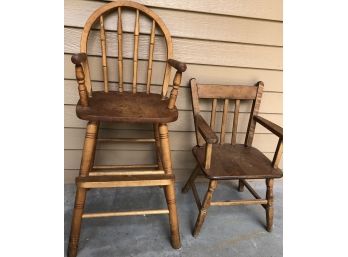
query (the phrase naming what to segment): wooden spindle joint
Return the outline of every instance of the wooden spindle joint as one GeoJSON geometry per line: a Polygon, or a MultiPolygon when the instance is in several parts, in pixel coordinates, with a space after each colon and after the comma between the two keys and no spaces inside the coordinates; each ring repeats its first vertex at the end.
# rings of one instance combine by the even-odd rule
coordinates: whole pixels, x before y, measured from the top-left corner
{"type": "Polygon", "coordinates": [[[81,65],[79,64],[78,63],[75,67],[76,76],[78,84],[78,88],[80,99],[80,105],[83,107],[88,107],[88,93],[85,84],[85,77],[83,69],[81,65]]]}
{"type": "Polygon", "coordinates": [[[181,83],[182,76],[182,72],[178,71],[177,71],[174,78],[173,83],[173,88],[171,92],[168,107],[169,109],[173,109],[175,106],[176,101],[178,93],[179,88],[181,83]]]}

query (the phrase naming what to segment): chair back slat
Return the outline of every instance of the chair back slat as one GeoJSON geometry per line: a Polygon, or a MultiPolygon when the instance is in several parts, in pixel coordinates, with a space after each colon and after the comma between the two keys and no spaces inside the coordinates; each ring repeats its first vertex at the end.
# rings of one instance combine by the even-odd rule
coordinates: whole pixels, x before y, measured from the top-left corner
{"type": "Polygon", "coordinates": [[[123,84],[123,54],[122,35],[122,12],[121,7],[118,7],[118,16],[117,29],[118,47],[118,69],[119,87],[119,92],[123,92],[124,89],[123,84]]]}
{"type": "Polygon", "coordinates": [[[139,39],[139,11],[137,8],[136,13],[135,23],[134,36],[134,45],[133,64],[133,77],[132,92],[135,93],[137,92],[137,82],[138,64],[138,57],[139,39]]]}
{"type": "Polygon", "coordinates": [[[108,72],[107,63],[106,44],[106,36],[104,26],[104,20],[103,16],[100,16],[100,37],[102,53],[102,66],[103,70],[104,86],[104,92],[108,92],[109,91],[108,84],[108,72]]]}
{"type": "Polygon", "coordinates": [[[225,140],[225,136],[226,124],[228,111],[229,99],[224,99],[223,114],[222,118],[221,131],[220,140],[220,144],[224,144],[225,140]]]}
{"type": "Polygon", "coordinates": [[[149,52],[148,68],[147,73],[147,78],[146,91],[148,95],[150,92],[151,81],[152,75],[152,71],[153,57],[155,41],[155,31],[156,23],[154,19],[152,22],[152,26],[150,39],[149,52]]]}
{"type": "Polygon", "coordinates": [[[198,85],[198,93],[200,98],[214,98],[223,99],[227,98],[230,99],[251,100],[255,99],[256,95],[257,88],[249,86],[233,85],[234,86],[220,85],[211,85],[205,84],[203,85],[198,85]]]}
{"type": "Polygon", "coordinates": [[[239,111],[240,105],[240,101],[241,100],[237,99],[235,101],[235,106],[233,120],[233,124],[232,133],[231,144],[236,144],[237,132],[238,123],[239,111]]]}
{"type": "Polygon", "coordinates": [[[216,114],[217,100],[215,97],[212,102],[212,109],[211,114],[210,127],[214,130],[215,130],[216,114]]]}

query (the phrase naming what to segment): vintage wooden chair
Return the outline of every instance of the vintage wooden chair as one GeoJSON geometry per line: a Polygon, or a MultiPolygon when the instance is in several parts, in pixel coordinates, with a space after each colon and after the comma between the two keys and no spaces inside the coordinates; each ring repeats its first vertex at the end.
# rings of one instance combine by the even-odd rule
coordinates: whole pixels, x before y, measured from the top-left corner
{"type": "Polygon", "coordinates": [[[207,214],[207,209],[211,206],[221,206],[242,205],[261,204],[266,211],[267,230],[271,232],[273,221],[273,179],[282,177],[282,171],[277,167],[281,158],[282,150],[283,132],[281,127],[259,116],[258,117],[259,108],[264,87],[263,82],[259,81],[255,86],[241,86],[211,85],[197,84],[195,79],[190,79],[193,109],[197,142],[197,146],[193,147],[193,154],[197,161],[197,165],[182,190],[185,194],[191,187],[199,212],[192,236],[197,237],[207,214]],[[212,202],[212,196],[219,180],[239,180],[238,190],[243,191],[244,185],[256,199],[244,200],[220,201],[212,202]],[[253,140],[256,123],[260,124],[275,134],[279,139],[273,160],[271,161],[257,149],[251,146],[253,140]],[[244,144],[236,144],[238,120],[240,105],[241,100],[251,100],[252,104],[250,116],[245,140],[244,144]],[[209,187],[202,204],[199,198],[194,182],[201,170],[207,179],[209,179],[209,187]],[[235,99],[231,143],[225,143],[225,138],[229,101],[231,99],[235,99]],[[266,199],[262,199],[245,179],[265,179],[267,188],[266,199]],[[211,117],[209,126],[200,113],[200,106],[199,99],[212,99],[212,106],[211,117]],[[221,126],[220,143],[215,132],[217,104],[219,99],[223,99],[223,109],[221,126]]]}
{"type": "Polygon", "coordinates": [[[129,1],[115,1],[102,6],[91,15],[84,26],[81,38],[81,53],[75,54],[71,58],[76,67],[76,74],[80,99],[77,104],[76,110],[77,116],[81,119],[88,121],[79,175],[76,179],[77,190],[72,220],[68,252],[68,257],[75,257],[77,253],[82,218],[160,214],[169,214],[171,241],[172,247],[176,249],[181,248],[175,196],[174,179],[169,144],[167,123],[177,120],[178,112],[175,105],[182,74],[186,69],[186,64],[173,60],[173,47],[170,33],[160,17],[151,10],[140,4],[129,1]],[[155,143],[158,162],[154,165],[94,165],[98,130],[101,122],[124,122],[153,124],[154,132],[154,138],[140,139],[115,139],[97,139],[103,142],[108,141],[117,143],[122,142],[155,143]],[[86,190],[94,188],[137,187],[144,186],[163,186],[166,198],[168,209],[95,213],[83,213],[86,197],[86,190]],[[133,66],[133,77],[131,91],[127,91],[124,85],[123,44],[122,15],[125,9],[135,14],[134,31],[133,66]],[[99,67],[89,67],[87,53],[87,43],[91,30],[99,29],[102,60],[102,68],[104,79],[104,91],[92,91],[90,71],[99,67]],[[148,50],[148,60],[146,90],[140,93],[137,80],[138,70],[138,60],[140,25],[140,16],[145,17],[150,23],[150,32],[148,50]],[[163,83],[160,95],[152,92],[151,84],[155,47],[155,37],[160,32],[166,44],[166,58],[163,83]],[[117,60],[112,58],[118,65],[118,91],[111,91],[109,87],[109,72],[107,64],[107,50],[118,44],[118,53],[117,60]],[[105,17],[111,14],[116,15],[114,20],[117,30],[117,35],[115,44],[106,48],[106,35],[113,32],[106,33],[104,23],[105,17]],[[167,96],[171,67],[177,70],[174,79],[169,99],[167,96]]]}

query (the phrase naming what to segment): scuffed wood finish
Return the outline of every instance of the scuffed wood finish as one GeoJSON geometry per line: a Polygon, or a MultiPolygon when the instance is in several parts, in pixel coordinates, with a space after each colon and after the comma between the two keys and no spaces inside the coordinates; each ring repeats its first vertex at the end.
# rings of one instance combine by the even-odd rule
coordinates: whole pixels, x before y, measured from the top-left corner
{"type": "Polygon", "coordinates": [[[149,54],[148,67],[147,72],[147,76],[146,91],[149,95],[150,92],[150,89],[152,74],[153,56],[155,43],[155,30],[156,24],[154,20],[153,19],[152,26],[150,39],[149,54]]]}
{"type": "Polygon", "coordinates": [[[266,209],[267,230],[271,231],[273,220],[273,179],[283,177],[282,171],[277,166],[281,157],[283,135],[282,128],[267,120],[258,116],[257,115],[260,106],[263,88],[263,84],[260,80],[255,87],[246,86],[204,85],[197,84],[196,79],[191,79],[191,90],[196,133],[202,134],[203,138],[206,143],[205,145],[199,144],[192,149],[193,154],[197,162],[197,166],[186,183],[181,192],[186,193],[191,187],[199,213],[193,233],[194,237],[198,236],[206,215],[209,206],[221,206],[252,205],[257,204],[266,209]],[[245,186],[256,199],[230,200],[211,202],[212,194],[218,180],[239,180],[238,191],[242,192],[245,186]],[[255,123],[258,122],[279,137],[276,153],[272,161],[256,148],[251,146],[255,130],[255,123]],[[253,102],[246,135],[245,144],[236,144],[238,123],[241,100],[252,100],[253,102]],[[200,202],[199,197],[194,182],[199,171],[202,171],[205,176],[210,182],[208,191],[202,204],[200,202]],[[224,99],[221,126],[221,130],[220,143],[212,142],[214,133],[217,104],[217,99],[224,99]],[[225,144],[225,138],[229,99],[235,100],[231,140],[231,144],[225,144]],[[210,123],[210,128],[200,113],[199,98],[213,99],[211,108],[212,108],[210,123]],[[266,199],[262,199],[252,187],[248,183],[245,179],[265,179],[267,187],[266,199]]]}
{"type": "Polygon", "coordinates": [[[118,69],[119,87],[119,92],[123,92],[124,88],[123,83],[123,48],[122,35],[123,31],[122,26],[122,11],[121,7],[117,7],[118,13],[117,31],[118,47],[118,69]]]}
{"type": "Polygon", "coordinates": [[[245,139],[245,143],[243,143],[247,146],[251,146],[252,144],[253,139],[255,130],[256,122],[255,118],[253,117],[258,115],[261,102],[262,95],[263,93],[264,83],[261,81],[260,81],[255,85],[257,89],[257,93],[256,98],[253,102],[251,111],[250,116],[247,132],[247,135],[245,139]]]}
{"type": "Polygon", "coordinates": [[[113,91],[107,93],[98,91],[93,93],[93,97],[89,99],[89,108],[83,108],[80,103],[77,106],[76,111],[77,115],[80,119],[97,121],[114,122],[123,122],[146,123],[164,123],[176,121],[178,117],[178,112],[176,108],[170,110],[168,107],[169,100],[161,100],[161,95],[157,94],[148,94],[145,92],[139,92],[136,94],[129,92],[125,92],[121,93],[113,91]]]}
{"type": "Polygon", "coordinates": [[[237,131],[238,123],[239,112],[240,104],[240,100],[238,99],[236,100],[235,101],[235,106],[233,122],[232,136],[231,140],[231,144],[236,144],[237,131]]]}
{"type": "Polygon", "coordinates": [[[221,127],[220,144],[224,144],[225,140],[225,135],[226,127],[227,117],[228,111],[229,99],[226,99],[224,100],[223,113],[221,127]]]}
{"type": "Polygon", "coordinates": [[[133,63],[133,77],[132,92],[135,93],[137,92],[137,83],[138,65],[138,57],[139,39],[139,10],[136,10],[135,26],[134,33],[134,44],[133,63]]]}
{"type": "Polygon", "coordinates": [[[104,92],[108,92],[109,91],[108,84],[108,73],[107,62],[106,43],[106,38],[104,26],[104,20],[103,16],[100,16],[100,37],[102,53],[102,62],[104,81],[104,92]]]}

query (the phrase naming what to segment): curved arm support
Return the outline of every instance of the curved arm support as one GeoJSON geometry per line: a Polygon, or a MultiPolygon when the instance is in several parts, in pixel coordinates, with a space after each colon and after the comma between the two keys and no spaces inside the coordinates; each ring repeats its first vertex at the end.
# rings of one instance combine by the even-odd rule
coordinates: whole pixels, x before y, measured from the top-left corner
{"type": "Polygon", "coordinates": [[[87,59],[87,55],[84,53],[77,53],[79,54],[75,54],[71,57],[71,61],[75,64],[75,70],[76,78],[78,83],[78,87],[80,99],[80,105],[83,107],[87,107],[88,105],[88,94],[85,83],[85,75],[83,70],[82,65],[87,59]]]}

